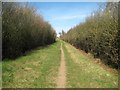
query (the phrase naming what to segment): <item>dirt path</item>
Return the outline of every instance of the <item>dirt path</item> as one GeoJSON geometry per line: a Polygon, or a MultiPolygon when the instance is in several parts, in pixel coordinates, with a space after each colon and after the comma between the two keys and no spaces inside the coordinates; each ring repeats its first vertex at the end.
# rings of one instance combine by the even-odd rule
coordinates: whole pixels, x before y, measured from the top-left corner
{"type": "Polygon", "coordinates": [[[65,88],[66,82],[66,67],[64,57],[64,52],[62,46],[62,42],[61,45],[61,61],[59,69],[58,77],[57,84],[57,88],[65,88]]]}

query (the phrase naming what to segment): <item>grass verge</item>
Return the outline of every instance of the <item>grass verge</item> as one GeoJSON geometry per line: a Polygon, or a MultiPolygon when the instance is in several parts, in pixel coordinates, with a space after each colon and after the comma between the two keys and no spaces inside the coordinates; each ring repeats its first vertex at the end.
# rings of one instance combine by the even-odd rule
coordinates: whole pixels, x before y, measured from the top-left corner
{"type": "Polygon", "coordinates": [[[64,50],[66,63],[67,71],[67,86],[65,87],[70,88],[117,88],[118,86],[118,76],[115,75],[104,69],[104,68],[97,64],[93,63],[93,60],[85,55],[86,54],[83,54],[75,48],[69,44],[65,42],[64,42],[63,46],[64,50]]]}
{"type": "Polygon", "coordinates": [[[3,79],[3,83],[2,81],[3,88],[52,88],[56,87],[56,79],[58,71],[58,70],[60,63],[60,43],[58,40],[57,42],[44,48],[41,48],[41,47],[36,50],[31,51],[28,55],[19,57],[15,60],[9,60],[5,61],[5,59],[2,63],[2,67],[3,73],[2,77],[3,79]]]}

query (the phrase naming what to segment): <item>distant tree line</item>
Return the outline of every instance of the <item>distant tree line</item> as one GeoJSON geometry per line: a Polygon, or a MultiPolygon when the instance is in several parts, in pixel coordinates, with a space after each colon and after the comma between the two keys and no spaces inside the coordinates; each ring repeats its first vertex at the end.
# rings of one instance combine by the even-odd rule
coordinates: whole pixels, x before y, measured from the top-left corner
{"type": "Polygon", "coordinates": [[[28,50],[32,49],[39,46],[43,46],[55,42],[56,37],[56,33],[55,31],[48,22],[44,21],[44,20],[41,15],[39,15],[37,14],[35,9],[31,6],[26,3],[8,2],[3,2],[2,5],[2,53],[3,59],[6,58],[14,58],[24,53],[28,50]]]}
{"type": "Polygon", "coordinates": [[[119,33],[118,26],[119,26],[118,19],[118,12],[118,3],[116,2],[108,2],[101,10],[101,7],[98,11],[94,12],[94,15],[92,15],[86,18],[86,21],[70,29],[66,34],[62,35],[62,39],[70,43],[76,47],[81,49],[88,53],[90,53],[94,55],[94,57],[99,58],[106,64],[112,66],[116,68],[118,68],[119,65],[118,65],[120,61],[119,62],[118,53],[118,46],[119,48],[118,42],[119,38],[118,31],[119,33]]]}

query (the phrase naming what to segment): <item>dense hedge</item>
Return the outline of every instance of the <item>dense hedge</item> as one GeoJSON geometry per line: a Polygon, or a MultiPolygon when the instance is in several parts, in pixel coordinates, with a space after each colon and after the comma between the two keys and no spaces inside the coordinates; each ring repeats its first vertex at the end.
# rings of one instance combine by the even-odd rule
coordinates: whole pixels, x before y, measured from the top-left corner
{"type": "Polygon", "coordinates": [[[112,66],[116,68],[118,68],[118,60],[119,62],[118,55],[118,38],[119,40],[118,31],[118,3],[111,3],[111,2],[106,4],[105,9],[100,10],[100,9],[94,13],[94,16],[92,15],[87,18],[85,22],[78,25],[73,28],[70,29],[67,33],[62,36],[62,39],[70,43],[78,48],[79,48],[87,52],[92,53],[95,57],[100,58],[104,63],[112,66]]]}
{"type": "Polygon", "coordinates": [[[2,44],[3,58],[14,58],[24,53],[25,53],[25,51],[29,50],[38,46],[41,46],[55,42],[56,34],[56,33],[53,29],[49,23],[43,20],[42,16],[36,14],[36,10],[32,7],[25,3],[18,3],[8,2],[6,3],[2,3],[2,44]]]}

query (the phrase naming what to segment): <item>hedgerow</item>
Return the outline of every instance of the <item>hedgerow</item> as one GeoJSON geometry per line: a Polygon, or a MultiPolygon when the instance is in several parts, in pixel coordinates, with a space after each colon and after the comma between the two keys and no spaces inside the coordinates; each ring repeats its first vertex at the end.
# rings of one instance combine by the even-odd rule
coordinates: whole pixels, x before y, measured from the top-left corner
{"type": "Polygon", "coordinates": [[[118,3],[114,2],[108,2],[103,10],[99,9],[98,11],[94,12],[94,15],[89,16],[86,20],[85,22],[81,23],[78,25],[70,29],[67,33],[62,36],[62,39],[70,43],[76,47],[81,49],[88,53],[92,53],[96,58],[101,58],[101,61],[116,68],[118,68],[118,61],[119,63],[118,54],[118,38],[119,40],[118,31],[118,12],[119,14],[118,9],[118,3]]]}
{"type": "Polygon", "coordinates": [[[55,42],[56,34],[55,30],[53,29],[51,25],[42,18],[42,16],[37,14],[35,9],[31,6],[25,3],[9,2],[3,2],[2,5],[2,47],[3,55],[2,53],[3,58],[14,58],[20,55],[25,53],[28,50],[32,49],[36,47],[45,45],[50,44],[54,42],[55,42]]]}

